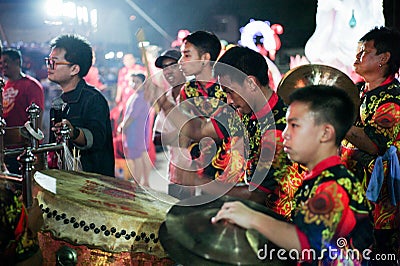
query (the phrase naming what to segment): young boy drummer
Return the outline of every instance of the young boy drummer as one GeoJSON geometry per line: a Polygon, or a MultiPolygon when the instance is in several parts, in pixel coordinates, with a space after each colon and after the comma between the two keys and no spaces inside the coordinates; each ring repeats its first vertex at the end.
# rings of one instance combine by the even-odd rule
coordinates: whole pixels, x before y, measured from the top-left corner
{"type": "Polygon", "coordinates": [[[361,252],[370,245],[372,230],[364,191],[361,184],[341,163],[338,153],[338,148],[344,136],[353,123],[355,116],[355,109],[353,103],[344,90],[324,85],[313,85],[294,91],[290,97],[290,104],[286,115],[287,124],[283,134],[284,150],[292,160],[302,164],[309,169],[304,178],[303,183],[297,191],[294,197],[295,206],[291,216],[293,223],[279,221],[269,216],[251,209],[239,202],[226,202],[212,220],[213,224],[223,219],[247,229],[256,229],[272,242],[288,251],[297,250],[299,254],[313,254],[302,251],[309,250],[315,251],[316,256],[311,256],[300,257],[306,264],[317,265],[320,255],[324,254],[323,265],[331,262],[335,258],[330,258],[329,251],[335,248],[343,248],[341,240],[345,239],[354,246],[348,248],[357,248],[361,252]]]}

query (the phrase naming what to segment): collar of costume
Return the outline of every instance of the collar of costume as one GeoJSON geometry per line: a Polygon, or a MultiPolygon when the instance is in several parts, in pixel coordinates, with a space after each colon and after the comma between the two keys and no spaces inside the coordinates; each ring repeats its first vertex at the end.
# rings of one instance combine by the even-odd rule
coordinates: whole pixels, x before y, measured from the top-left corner
{"type": "Polygon", "coordinates": [[[196,80],[196,84],[199,90],[199,91],[203,91],[204,93],[203,97],[208,97],[208,89],[213,86],[213,85],[217,83],[217,82],[216,78],[212,78],[212,79],[208,81],[204,87],[202,85],[199,81],[196,80]]]}
{"type": "Polygon", "coordinates": [[[277,94],[274,91],[271,96],[268,100],[268,103],[264,105],[264,106],[262,109],[255,113],[251,116],[251,119],[255,119],[263,117],[267,115],[274,107],[277,103],[279,98],[277,94]]]}
{"type": "Polygon", "coordinates": [[[342,164],[342,162],[339,156],[335,155],[334,155],[323,160],[316,165],[311,171],[307,172],[304,178],[304,180],[307,180],[312,179],[320,175],[325,169],[338,165],[342,164]]]}
{"type": "Polygon", "coordinates": [[[86,84],[84,80],[80,80],[75,89],[73,90],[62,94],[61,98],[66,102],[71,103],[75,103],[79,102],[83,89],[84,88],[86,84]]]}

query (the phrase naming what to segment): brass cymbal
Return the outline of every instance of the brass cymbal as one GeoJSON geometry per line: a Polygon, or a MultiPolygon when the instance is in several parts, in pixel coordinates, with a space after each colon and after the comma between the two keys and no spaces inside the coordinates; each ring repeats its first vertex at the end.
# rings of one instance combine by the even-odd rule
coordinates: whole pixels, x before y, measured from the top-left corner
{"type": "Polygon", "coordinates": [[[346,91],[354,103],[357,109],[360,103],[359,93],[358,89],[351,79],[343,72],[333,67],[325,65],[315,64],[308,64],[299,66],[288,71],[282,78],[277,88],[277,91],[287,105],[288,103],[290,94],[297,89],[310,85],[328,85],[335,86],[342,89],[346,91]]]}
{"type": "Polygon", "coordinates": [[[184,247],[175,239],[174,235],[170,233],[167,229],[165,222],[163,222],[160,227],[158,233],[160,242],[164,249],[167,253],[173,260],[181,265],[193,265],[212,266],[216,266],[233,265],[231,264],[224,264],[220,262],[209,260],[197,255],[184,247]]]}
{"type": "MultiPolygon", "coordinates": [[[[255,230],[247,230],[238,226],[223,221],[216,224],[211,224],[211,217],[215,216],[218,211],[225,202],[238,200],[250,207],[268,214],[278,219],[283,220],[283,218],[265,207],[254,202],[228,196],[224,196],[213,201],[214,196],[207,195],[203,195],[181,201],[172,207],[167,214],[166,223],[167,232],[181,248],[181,252],[190,254],[193,256],[200,257],[207,262],[212,263],[236,265],[250,265],[265,264],[265,260],[260,259],[257,255],[259,250],[264,248],[267,243],[269,248],[277,248],[274,244],[268,242],[266,238],[255,230]],[[209,203],[198,205],[197,202],[208,202],[207,198],[211,199],[209,203]]],[[[288,265],[288,261],[271,261],[267,261],[273,265],[288,265]]],[[[173,260],[179,260],[180,258],[170,254],[173,260]]],[[[168,246],[163,247],[168,251],[168,246]]]]}

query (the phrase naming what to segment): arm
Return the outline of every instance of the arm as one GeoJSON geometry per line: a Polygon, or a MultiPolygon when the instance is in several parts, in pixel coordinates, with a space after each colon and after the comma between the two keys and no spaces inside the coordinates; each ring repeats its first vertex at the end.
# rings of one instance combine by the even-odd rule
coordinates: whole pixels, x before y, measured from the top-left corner
{"type": "Polygon", "coordinates": [[[277,220],[265,214],[256,211],[246,206],[240,202],[227,202],[222,207],[215,217],[212,218],[212,223],[216,223],[223,219],[229,220],[228,221],[246,229],[254,229],[258,231],[275,244],[287,250],[291,249],[295,249],[301,252],[301,247],[296,228],[293,224],[277,220]]]}
{"type": "Polygon", "coordinates": [[[377,154],[378,152],[378,148],[375,144],[366,134],[363,129],[355,126],[352,126],[345,136],[345,138],[359,149],[364,151],[370,154],[377,154]]]}
{"type": "Polygon", "coordinates": [[[176,128],[180,129],[181,134],[187,137],[196,141],[200,141],[203,137],[210,137],[214,139],[214,140],[218,140],[219,138],[215,129],[212,123],[208,120],[203,119],[198,117],[192,117],[182,111],[179,106],[177,106],[166,99],[168,98],[164,95],[159,98],[158,103],[165,113],[165,115],[169,120],[176,128]]]}

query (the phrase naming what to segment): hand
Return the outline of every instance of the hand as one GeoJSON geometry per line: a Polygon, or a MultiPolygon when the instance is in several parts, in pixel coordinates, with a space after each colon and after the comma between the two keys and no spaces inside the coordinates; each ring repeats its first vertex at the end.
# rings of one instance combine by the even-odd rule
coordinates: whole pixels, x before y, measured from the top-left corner
{"type": "Polygon", "coordinates": [[[251,223],[252,218],[256,212],[242,203],[242,202],[237,201],[235,202],[226,202],[221,208],[218,212],[216,216],[211,218],[211,222],[214,224],[223,219],[230,223],[235,224],[246,229],[251,228],[251,223]]]}
{"type": "Polygon", "coordinates": [[[38,199],[34,197],[32,205],[28,210],[27,208],[28,218],[28,227],[33,233],[37,233],[41,228],[44,222],[43,217],[43,215],[38,203],[38,199]]]}

